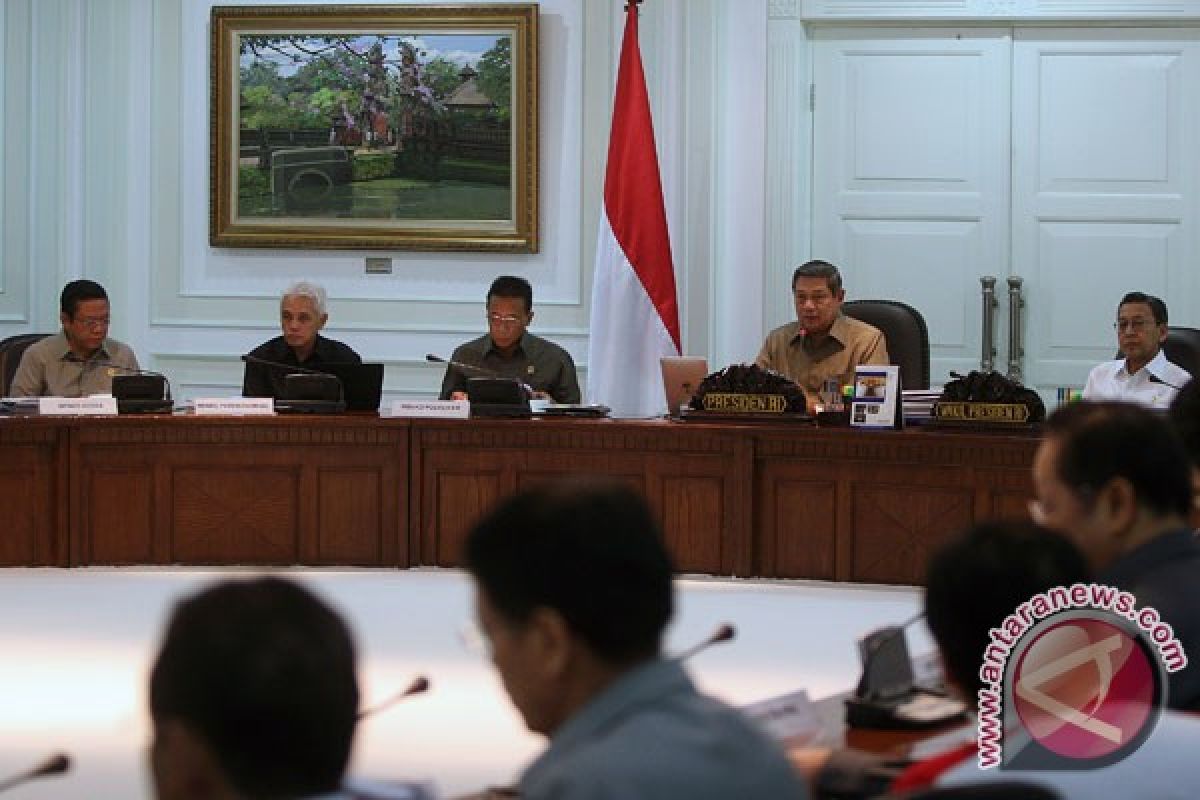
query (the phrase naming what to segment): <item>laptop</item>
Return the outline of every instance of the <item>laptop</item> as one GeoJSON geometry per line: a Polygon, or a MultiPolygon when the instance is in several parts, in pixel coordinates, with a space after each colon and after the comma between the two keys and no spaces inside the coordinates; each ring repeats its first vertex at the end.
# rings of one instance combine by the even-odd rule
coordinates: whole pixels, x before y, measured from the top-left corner
{"type": "Polygon", "coordinates": [[[342,381],[346,411],[378,411],[381,402],[384,367],[383,363],[329,363],[320,366],[320,371],[337,376],[342,381]]]}
{"type": "Polygon", "coordinates": [[[709,372],[706,357],[664,357],[660,360],[665,398],[670,416],[678,416],[681,406],[689,401],[709,372]]]}

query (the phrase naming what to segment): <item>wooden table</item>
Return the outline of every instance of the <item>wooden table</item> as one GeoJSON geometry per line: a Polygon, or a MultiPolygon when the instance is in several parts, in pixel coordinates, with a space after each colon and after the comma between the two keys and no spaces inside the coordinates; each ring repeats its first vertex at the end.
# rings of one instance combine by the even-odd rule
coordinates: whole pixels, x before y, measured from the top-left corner
{"type": "Polygon", "coordinates": [[[0,565],[155,564],[456,565],[469,525],[502,496],[562,474],[596,474],[627,481],[643,490],[660,518],[680,570],[688,573],[919,584],[929,549],[975,520],[997,515],[1023,515],[1031,492],[1029,469],[1038,440],[1034,434],[910,430],[877,432],[786,424],[546,419],[520,420],[404,420],[352,415],[255,417],[127,416],[116,418],[0,418],[0,565]]]}

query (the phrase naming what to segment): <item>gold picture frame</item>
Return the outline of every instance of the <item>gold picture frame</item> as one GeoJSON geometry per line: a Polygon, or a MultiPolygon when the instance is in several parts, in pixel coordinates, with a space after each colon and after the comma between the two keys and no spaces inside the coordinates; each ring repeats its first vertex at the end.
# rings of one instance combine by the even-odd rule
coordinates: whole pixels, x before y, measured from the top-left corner
{"type": "Polygon", "coordinates": [[[535,253],[538,247],[538,6],[529,4],[427,6],[269,6],[213,7],[211,16],[210,159],[210,244],[216,247],[308,248],[535,253]]]}

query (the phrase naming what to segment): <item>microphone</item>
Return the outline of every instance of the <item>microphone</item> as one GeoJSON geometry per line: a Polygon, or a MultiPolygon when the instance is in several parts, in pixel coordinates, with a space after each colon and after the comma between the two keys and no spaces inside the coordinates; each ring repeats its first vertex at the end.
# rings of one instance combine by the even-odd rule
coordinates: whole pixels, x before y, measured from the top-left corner
{"type": "Polygon", "coordinates": [[[465,372],[475,372],[481,377],[516,381],[531,398],[535,394],[531,386],[518,379],[506,377],[495,371],[487,368],[447,359],[428,352],[425,357],[428,362],[445,364],[465,372]]]}
{"type": "Polygon", "coordinates": [[[249,354],[243,354],[240,358],[243,362],[252,363],[261,365],[300,373],[320,375],[330,375],[332,374],[296,365],[291,365],[265,359],[249,354]]]}
{"type": "Polygon", "coordinates": [[[886,690],[894,687],[881,685],[882,680],[893,677],[892,673],[897,667],[902,668],[901,674],[894,676],[902,681],[907,677],[907,688],[911,688],[913,680],[911,665],[908,661],[908,650],[903,638],[908,628],[924,618],[925,612],[921,611],[898,626],[889,626],[873,632],[862,639],[860,643],[863,672],[855,691],[855,696],[864,699],[877,699],[885,694],[886,690]],[[893,654],[901,657],[904,663],[898,664],[880,664],[890,646],[899,641],[899,652],[893,654]]]}
{"type": "Polygon", "coordinates": [[[5,791],[41,777],[63,774],[69,770],[71,763],[70,757],[64,753],[58,753],[48,758],[39,765],[31,769],[0,781],[0,791],[5,791]]]}
{"type": "Polygon", "coordinates": [[[736,637],[736,628],[731,623],[724,623],[704,640],[682,651],[673,658],[677,661],[685,661],[714,645],[730,641],[736,637]]]}
{"type": "Polygon", "coordinates": [[[431,686],[429,679],[423,675],[418,675],[406,689],[371,707],[359,711],[357,717],[359,721],[375,715],[409,697],[429,690],[431,686]]]}

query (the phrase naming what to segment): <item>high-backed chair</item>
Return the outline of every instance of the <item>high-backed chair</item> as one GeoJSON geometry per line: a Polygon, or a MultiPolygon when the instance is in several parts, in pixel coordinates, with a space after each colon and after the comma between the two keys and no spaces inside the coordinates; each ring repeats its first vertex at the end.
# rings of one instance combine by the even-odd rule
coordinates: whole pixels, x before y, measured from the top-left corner
{"type": "Polygon", "coordinates": [[[42,333],[32,333],[15,335],[0,341],[0,397],[7,397],[10,393],[10,388],[23,354],[27,348],[50,335],[42,333]]]}
{"type": "Polygon", "coordinates": [[[904,302],[885,300],[856,300],[843,303],[842,310],[846,315],[872,325],[884,334],[891,364],[900,366],[902,387],[906,389],[928,389],[930,382],[930,348],[927,326],[921,313],[904,302]]]}
{"type": "Polygon", "coordinates": [[[1194,378],[1200,377],[1200,329],[1187,327],[1171,326],[1168,330],[1168,336],[1162,347],[1167,360],[1184,369],[1194,378]]]}

